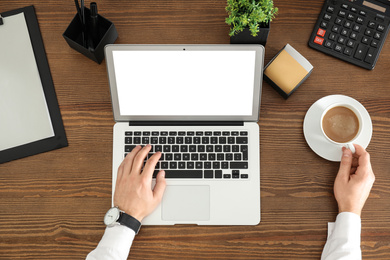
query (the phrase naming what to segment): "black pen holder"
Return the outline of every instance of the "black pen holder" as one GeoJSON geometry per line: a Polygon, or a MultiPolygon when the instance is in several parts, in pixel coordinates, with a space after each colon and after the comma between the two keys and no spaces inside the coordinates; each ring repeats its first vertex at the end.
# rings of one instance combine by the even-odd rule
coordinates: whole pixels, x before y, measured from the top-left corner
{"type": "Polygon", "coordinates": [[[85,8],[85,30],[83,30],[82,23],[78,14],[77,13],[63,34],[63,36],[70,47],[83,54],[89,58],[100,64],[104,58],[104,49],[105,45],[114,43],[118,36],[117,31],[113,23],[100,15],[98,17],[97,30],[92,30],[90,23],[90,10],[87,8],[85,8]]]}

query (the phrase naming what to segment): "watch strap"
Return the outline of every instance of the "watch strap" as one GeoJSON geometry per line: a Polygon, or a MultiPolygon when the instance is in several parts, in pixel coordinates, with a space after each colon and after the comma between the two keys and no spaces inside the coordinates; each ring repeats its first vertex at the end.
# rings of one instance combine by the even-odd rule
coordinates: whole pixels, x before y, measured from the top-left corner
{"type": "Polygon", "coordinates": [[[135,218],[123,212],[122,212],[117,222],[118,222],[122,225],[124,225],[131,229],[136,233],[134,234],[138,234],[139,231],[141,226],[141,222],[140,222],[135,218]]]}

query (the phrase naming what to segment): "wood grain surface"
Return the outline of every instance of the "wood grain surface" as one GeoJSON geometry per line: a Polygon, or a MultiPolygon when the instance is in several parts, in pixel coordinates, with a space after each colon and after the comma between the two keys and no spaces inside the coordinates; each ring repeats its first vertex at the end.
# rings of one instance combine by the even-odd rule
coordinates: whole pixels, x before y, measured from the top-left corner
{"type": "MultiPolygon", "coordinates": [[[[337,207],[333,194],[333,183],[339,164],[321,159],[308,147],[303,134],[303,120],[306,112],[315,101],[327,95],[340,94],[351,96],[363,104],[370,114],[373,124],[373,137],[367,149],[371,155],[376,181],[362,214],[362,251],[364,259],[390,259],[390,144],[390,40],[386,41],[375,70],[368,71],[341,61],[309,48],[307,43],[324,0],[308,1],[274,0],[280,12],[273,22],[266,48],[265,64],[288,42],[314,65],[314,70],[308,80],[286,101],[265,82],[263,87],[260,120],[261,180],[261,223],[256,226],[150,226],[143,227],[133,243],[129,259],[319,259],[327,236],[327,222],[336,220],[337,207]]],[[[104,232],[103,217],[111,203],[112,129],[114,124],[105,62],[99,65],[70,48],[61,36],[75,14],[74,1],[38,0],[25,1],[17,0],[1,0],[0,13],[33,4],[37,15],[69,143],[69,147],[6,163],[0,165],[0,259],[83,259],[96,246],[104,232]]],[[[115,23],[119,36],[116,43],[147,44],[229,44],[229,39],[224,0],[134,0],[130,1],[100,0],[98,4],[100,14],[115,23]]]]}

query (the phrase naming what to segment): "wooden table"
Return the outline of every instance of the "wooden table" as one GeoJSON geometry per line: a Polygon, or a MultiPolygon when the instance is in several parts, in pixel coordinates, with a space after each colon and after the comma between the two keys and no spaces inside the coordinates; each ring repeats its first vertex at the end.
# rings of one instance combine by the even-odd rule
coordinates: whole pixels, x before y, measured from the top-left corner
{"type": "MultiPolygon", "coordinates": [[[[272,24],[266,48],[265,64],[288,42],[313,64],[314,70],[310,78],[286,101],[265,82],[263,86],[260,121],[261,153],[261,223],[257,226],[166,226],[144,226],[132,245],[130,259],[319,259],[327,236],[327,222],[336,220],[337,207],[333,194],[333,182],[339,166],[316,155],[308,146],[303,136],[303,120],[306,112],[315,101],[330,94],[343,94],[353,97],[363,104],[371,115],[374,131],[368,150],[371,155],[376,181],[362,214],[362,250],[364,259],[390,259],[390,159],[390,91],[390,40],[386,41],[376,67],[372,72],[341,61],[309,48],[307,42],[324,1],[299,1],[276,0],[275,4],[279,9],[279,14],[272,24]]],[[[69,143],[69,147],[6,163],[0,165],[0,259],[83,259],[98,243],[105,229],[102,220],[111,202],[112,128],[114,124],[105,62],[99,65],[70,48],[61,35],[75,14],[74,1],[36,0],[27,2],[1,0],[0,12],[34,4],[37,15],[69,143]]],[[[229,39],[224,0],[168,1],[149,0],[119,1],[99,0],[98,5],[101,14],[115,24],[119,34],[116,43],[147,44],[229,44],[229,39]]]]}

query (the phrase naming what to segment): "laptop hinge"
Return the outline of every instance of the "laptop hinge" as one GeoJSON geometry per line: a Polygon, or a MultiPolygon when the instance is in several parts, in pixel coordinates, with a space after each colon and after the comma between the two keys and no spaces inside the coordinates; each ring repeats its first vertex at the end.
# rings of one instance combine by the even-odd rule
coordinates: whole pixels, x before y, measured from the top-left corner
{"type": "Polygon", "coordinates": [[[131,126],[241,126],[245,125],[243,121],[130,121],[129,124],[131,126]]]}

